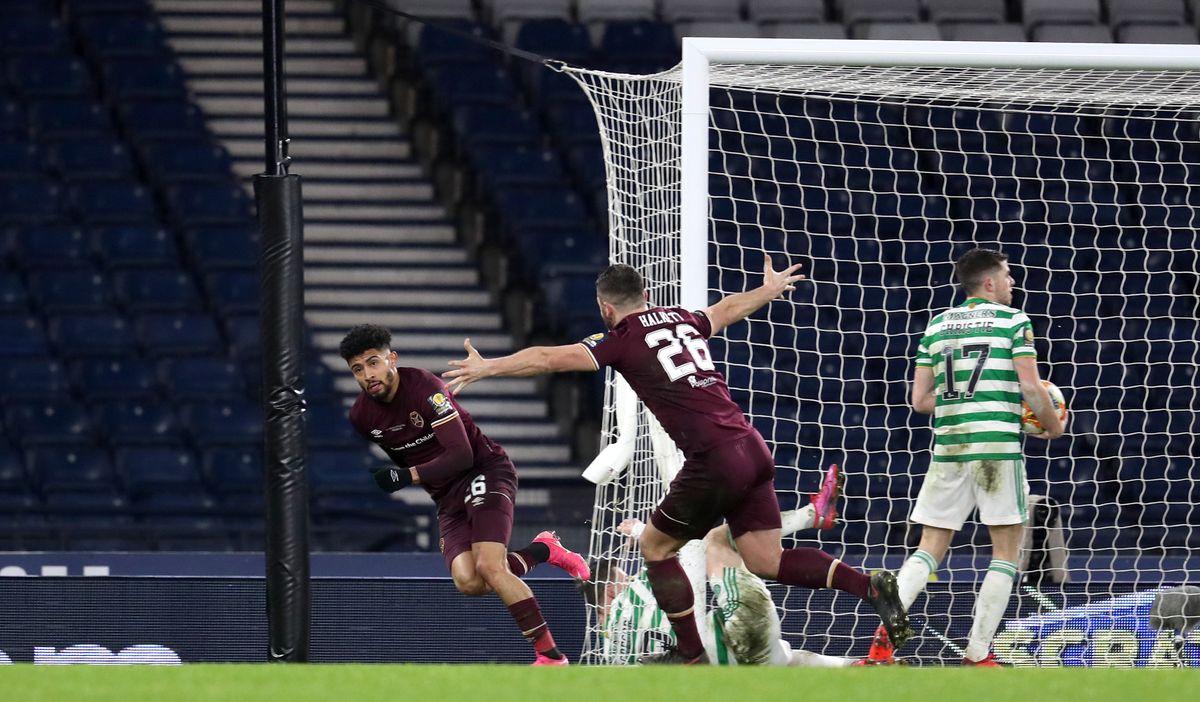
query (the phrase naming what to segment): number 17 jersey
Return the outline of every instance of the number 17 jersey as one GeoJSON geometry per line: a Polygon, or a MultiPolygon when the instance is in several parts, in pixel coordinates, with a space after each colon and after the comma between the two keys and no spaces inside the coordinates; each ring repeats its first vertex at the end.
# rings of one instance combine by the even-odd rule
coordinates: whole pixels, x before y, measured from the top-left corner
{"type": "Polygon", "coordinates": [[[716,446],[733,441],[753,430],[740,408],[732,399],[723,376],[715,367],[706,341],[711,334],[711,322],[703,312],[691,312],[681,308],[655,307],[625,316],[609,333],[592,335],[581,342],[598,368],[608,365],[619,372],[642,400],[687,458],[716,446]]]}
{"type": "Polygon", "coordinates": [[[935,376],[934,450],[932,460],[936,462],[964,462],[986,460],[1018,460],[1022,459],[1020,430],[1022,397],[1013,358],[1035,357],[1034,336],[1028,316],[1019,310],[978,298],[972,298],[932,318],[919,344],[915,366],[932,368],[935,376]]]}

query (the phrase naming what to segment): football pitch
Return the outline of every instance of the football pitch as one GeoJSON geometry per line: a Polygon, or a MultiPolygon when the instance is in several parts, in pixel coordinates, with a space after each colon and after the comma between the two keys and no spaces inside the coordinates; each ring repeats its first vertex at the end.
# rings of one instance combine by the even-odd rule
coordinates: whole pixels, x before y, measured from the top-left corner
{"type": "Polygon", "coordinates": [[[525,666],[337,665],[191,665],[178,667],[100,666],[49,667],[26,665],[0,666],[0,688],[10,700],[63,700],[131,702],[167,700],[171,702],[248,700],[345,702],[415,700],[468,700],[473,702],[611,700],[694,702],[702,700],[808,700],[902,702],[968,701],[973,700],[1028,702],[1080,700],[1194,699],[1200,688],[1196,671],[1176,670],[1042,669],[1018,670],[967,670],[947,668],[908,668],[833,670],[790,668],[610,668],[577,666],[565,669],[533,669],[525,666]]]}

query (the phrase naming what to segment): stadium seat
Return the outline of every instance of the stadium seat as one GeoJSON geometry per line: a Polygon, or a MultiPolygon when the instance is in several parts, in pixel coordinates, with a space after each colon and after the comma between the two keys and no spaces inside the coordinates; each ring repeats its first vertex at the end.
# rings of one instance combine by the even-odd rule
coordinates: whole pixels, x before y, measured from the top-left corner
{"type": "Polygon", "coordinates": [[[229,344],[231,355],[238,360],[245,362],[256,359],[260,353],[260,323],[257,315],[231,315],[225,317],[221,322],[225,337],[229,344]]]}
{"type": "Polygon", "coordinates": [[[31,273],[28,279],[29,289],[35,305],[40,311],[49,314],[92,312],[113,312],[113,300],[110,281],[102,274],[89,269],[65,270],[47,270],[31,273]]]}
{"type": "Polygon", "coordinates": [[[340,492],[365,492],[378,491],[370,472],[384,465],[384,461],[374,457],[366,450],[361,448],[357,450],[321,449],[309,450],[307,461],[310,478],[310,484],[314,494],[322,494],[340,492]]]}
{"type": "Polygon", "coordinates": [[[30,303],[29,295],[20,275],[15,272],[0,270],[0,314],[26,313],[29,309],[30,303]]]}
{"type": "Polygon", "coordinates": [[[1101,16],[1100,0],[1021,0],[1022,12],[1022,19],[1026,27],[1031,29],[1044,24],[1099,24],[1101,16]]]}
{"type": "Polygon", "coordinates": [[[157,57],[129,59],[119,58],[110,59],[102,63],[101,67],[106,93],[115,102],[136,99],[182,99],[187,95],[183,72],[173,61],[163,61],[157,57]]]}
{"type": "Polygon", "coordinates": [[[707,21],[728,22],[740,20],[740,3],[730,3],[723,0],[661,0],[660,7],[660,13],[663,20],[673,23],[692,21],[707,21]]]}
{"type": "Polygon", "coordinates": [[[29,54],[57,54],[65,52],[68,45],[67,36],[60,20],[40,13],[31,13],[27,15],[8,15],[0,26],[0,51],[8,55],[29,54]]]}
{"type": "Polygon", "coordinates": [[[315,403],[305,410],[306,441],[314,448],[343,448],[360,447],[363,440],[349,423],[345,409],[331,403],[315,403]]]}
{"type": "MultiPolygon", "coordinates": [[[[11,496],[24,495],[30,486],[24,468],[24,464],[20,454],[15,451],[0,447],[0,495],[11,496]]],[[[11,502],[6,501],[0,511],[9,513],[24,500],[15,500],[11,502]]],[[[33,507],[32,499],[28,506],[33,507]]]]}
{"type": "Polygon", "coordinates": [[[586,24],[617,20],[621,21],[634,20],[654,20],[657,14],[656,0],[577,0],[576,9],[579,21],[586,24]]]}
{"type": "Polygon", "coordinates": [[[191,103],[179,100],[127,100],[121,102],[117,108],[119,118],[125,132],[137,143],[149,140],[172,139],[204,139],[209,137],[204,116],[198,107],[191,103]]]}
{"type": "Polygon", "coordinates": [[[259,306],[260,275],[256,272],[245,270],[211,272],[204,277],[204,285],[210,307],[221,316],[240,314],[255,313],[259,306]]]}
{"type": "Polygon", "coordinates": [[[91,312],[84,314],[62,314],[49,320],[50,337],[61,355],[68,359],[75,359],[84,356],[105,356],[109,358],[137,354],[137,343],[130,325],[120,314],[91,312]]]}
{"type": "MultiPolygon", "coordinates": [[[[94,429],[87,415],[87,410],[80,404],[63,400],[51,400],[43,402],[24,404],[4,403],[4,422],[8,433],[19,446],[26,449],[41,446],[81,446],[93,443],[94,429]]],[[[54,397],[47,392],[46,397],[54,397]]]]}
{"type": "Polygon", "coordinates": [[[676,35],[681,39],[685,37],[724,37],[747,38],[758,38],[763,36],[758,24],[752,22],[734,21],[692,21],[676,24],[676,35]]]}
{"type": "Polygon", "coordinates": [[[67,12],[73,17],[89,17],[119,14],[120,15],[148,15],[151,11],[151,6],[147,0],[65,0],[67,12]]]}
{"type": "Polygon", "coordinates": [[[518,102],[518,94],[515,82],[508,70],[501,66],[492,64],[463,64],[439,66],[427,72],[434,95],[435,103],[442,112],[451,111],[462,105],[478,104],[510,105],[518,102]]]}
{"type": "Polygon", "coordinates": [[[678,61],[678,47],[672,26],[666,23],[650,21],[622,21],[609,21],[604,27],[602,36],[599,43],[601,62],[606,65],[611,65],[613,61],[654,63],[661,62],[671,65],[678,61]]]}
{"type": "Polygon", "coordinates": [[[219,495],[233,495],[262,492],[264,476],[262,465],[262,451],[258,448],[219,447],[203,449],[201,455],[201,470],[206,483],[219,495]]]}
{"type": "Polygon", "coordinates": [[[844,39],[848,38],[844,25],[837,23],[780,22],[779,23],[764,25],[763,37],[778,38],[836,39],[844,39]]]}
{"type": "Polygon", "coordinates": [[[62,199],[60,188],[51,182],[40,178],[27,177],[18,179],[12,178],[0,178],[0,223],[43,222],[53,222],[60,219],[62,211],[61,203],[62,199]]]}
{"type": "Polygon", "coordinates": [[[67,492],[86,492],[109,494],[115,490],[115,476],[108,452],[97,448],[82,448],[65,447],[61,448],[39,448],[26,451],[26,464],[28,473],[44,493],[67,492]]]}
{"type": "MultiPolygon", "coordinates": [[[[431,26],[413,23],[411,42],[416,63],[425,71],[442,66],[468,64],[487,65],[497,61],[496,51],[477,41],[472,41],[460,35],[431,26]]],[[[471,20],[458,19],[446,21],[445,27],[482,39],[492,39],[491,34],[486,27],[471,20]]]]}
{"type": "Polygon", "coordinates": [[[134,177],[133,163],[128,151],[123,145],[112,139],[103,139],[89,138],[62,141],[54,145],[50,154],[50,161],[55,172],[64,180],[77,179],[113,179],[134,177]]]}
{"type": "Polygon", "coordinates": [[[1033,28],[1031,34],[1031,41],[1070,43],[1113,43],[1113,36],[1111,30],[1105,25],[1063,24],[1040,24],[1033,28]]]}
{"type": "Polygon", "coordinates": [[[140,401],[121,401],[108,403],[97,406],[94,418],[96,425],[103,427],[104,438],[113,446],[132,446],[145,445],[168,446],[181,444],[184,438],[181,423],[170,405],[154,400],[140,401]]]}
{"type": "Polygon", "coordinates": [[[916,22],[920,20],[920,6],[917,0],[895,0],[885,3],[880,3],[875,0],[840,0],[842,22],[853,30],[858,24],[878,22],[916,22]]]}
{"type": "Polygon", "coordinates": [[[258,406],[247,401],[217,403],[213,402],[191,403],[183,406],[181,411],[185,427],[194,442],[200,446],[237,445],[250,445],[262,443],[262,413],[258,406]]]}
{"type": "Polygon", "coordinates": [[[7,63],[7,77],[9,83],[17,93],[28,98],[67,97],[91,97],[95,92],[90,72],[85,64],[78,59],[63,55],[49,54],[47,55],[28,55],[12,58],[7,63]]]}
{"type": "Polygon", "coordinates": [[[176,223],[181,226],[191,226],[241,224],[251,220],[252,214],[251,202],[243,189],[238,184],[230,183],[196,182],[171,186],[167,191],[167,201],[169,213],[176,223]]]}
{"type": "Polygon", "coordinates": [[[140,267],[179,267],[179,253],[174,236],[166,230],[156,226],[126,225],[94,229],[90,233],[93,251],[107,270],[140,267]]]}
{"type": "Polygon", "coordinates": [[[47,172],[45,165],[45,156],[37,143],[20,139],[0,141],[0,162],[6,163],[6,175],[12,176],[25,175],[37,176],[47,172]]]}
{"type": "Polygon", "coordinates": [[[205,399],[218,399],[241,400],[246,398],[246,388],[241,367],[232,361],[222,357],[202,357],[198,358],[167,359],[158,364],[158,375],[161,383],[175,402],[188,402],[205,399]]]}
{"type": "Polygon", "coordinates": [[[232,161],[228,152],[221,145],[205,140],[171,140],[165,141],[142,142],[139,152],[143,165],[153,182],[161,186],[189,180],[227,180],[232,170],[232,161]]]}
{"type": "Polygon", "coordinates": [[[212,317],[204,313],[144,314],[136,319],[137,337],[147,356],[154,358],[182,356],[211,356],[224,351],[224,345],[212,317]]]}
{"type": "MultiPolygon", "coordinates": [[[[583,25],[571,23],[568,19],[541,19],[523,22],[516,32],[513,43],[518,48],[579,66],[589,66],[593,60],[594,52],[589,33],[583,25]]],[[[554,73],[541,66],[536,66],[538,73],[554,73]]]]}
{"type": "Polygon", "coordinates": [[[518,186],[546,186],[562,182],[564,176],[556,153],[551,150],[533,146],[516,146],[480,148],[474,155],[472,160],[486,193],[495,188],[518,186]]]}
{"type": "Polygon", "coordinates": [[[746,9],[748,19],[761,25],[783,23],[818,23],[826,21],[825,8],[823,0],[746,0],[746,9]]]}
{"type": "Polygon", "coordinates": [[[114,464],[127,489],[136,502],[139,497],[152,493],[192,493],[203,492],[197,461],[192,451],[174,447],[157,448],[123,448],[115,451],[114,464]]]}
{"type": "Polygon", "coordinates": [[[1141,24],[1127,23],[1117,28],[1117,40],[1122,43],[1147,44],[1197,44],[1197,33],[1194,27],[1181,25],[1141,24]]]}
{"type": "Polygon", "coordinates": [[[205,227],[188,229],[184,234],[186,249],[191,261],[203,272],[230,269],[250,269],[255,267],[258,255],[257,240],[257,232],[251,226],[227,226],[223,227],[205,227]]]}
{"type": "MultiPolygon", "coordinates": [[[[90,273],[92,265],[91,254],[85,234],[77,227],[59,224],[27,224],[10,228],[10,243],[13,260],[18,267],[29,272],[44,271],[49,274],[64,273],[80,273],[70,269],[85,269],[90,273]]],[[[77,300],[75,304],[89,307],[89,300],[77,300]]]]}
{"type": "Polygon", "coordinates": [[[48,353],[49,347],[46,335],[38,318],[21,314],[2,314],[0,318],[0,357],[43,356],[48,353]]]}
{"type": "Polygon", "coordinates": [[[157,215],[151,191],[142,185],[129,181],[93,181],[74,185],[70,189],[70,198],[75,215],[80,221],[90,224],[108,224],[129,223],[134,224],[151,223],[156,220],[157,215]]]}
{"type": "Polygon", "coordinates": [[[158,382],[152,362],[135,358],[97,358],[77,361],[71,364],[71,378],[81,392],[91,402],[116,400],[147,401],[158,397],[158,382]]]}
{"type": "Polygon", "coordinates": [[[202,299],[191,275],[177,268],[137,269],[122,271],[115,276],[115,287],[119,304],[129,315],[150,312],[193,312],[202,309],[202,299]]]}
{"type": "Polygon", "coordinates": [[[57,139],[79,137],[106,137],[112,134],[112,122],[108,111],[91,99],[75,98],[53,98],[29,101],[29,119],[30,131],[43,139],[57,139]]]}
{"type": "Polygon", "coordinates": [[[149,16],[127,15],[119,14],[93,16],[82,19],[79,24],[85,54],[98,62],[119,58],[137,58],[156,57],[167,52],[164,34],[157,21],[149,16]]]}
{"type": "Polygon", "coordinates": [[[1004,0],[924,0],[930,21],[940,24],[951,23],[1001,23],[1005,21],[1006,14],[1004,0]]]}
{"type": "Polygon", "coordinates": [[[454,110],[452,120],[454,128],[464,147],[468,150],[500,144],[525,145],[533,146],[541,139],[542,133],[534,115],[529,111],[506,106],[488,104],[484,105],[462,105],[454,110]]]}
{"type": "Polygon", "coordinates": [[[1105,0],[1109,25],[1118,30],[1129,24],[1181,25],[1186,24],[1186,14],[1183,0],[1105,0]]]}
{"type": "Polygon", "coordinates": [[[872,22],[860,26],[857,30],[858,34],[867,39],[874,40],[913,40],[938,41],[942,39],[938,26],[933,23],[920,23],[872,22]]]}
{"type": "Polygon", "coordinates": [[[19,137],[23,139],[26,135],[26,122],[23,104],[0,95],[0,137],[9,138],[19,137]]]}

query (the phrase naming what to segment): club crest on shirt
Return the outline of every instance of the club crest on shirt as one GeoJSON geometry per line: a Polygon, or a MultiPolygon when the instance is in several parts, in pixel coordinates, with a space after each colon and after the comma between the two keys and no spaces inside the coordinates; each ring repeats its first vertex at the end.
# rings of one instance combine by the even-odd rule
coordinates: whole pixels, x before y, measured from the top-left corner
{"type": "Polygon", "coordinates": [[[420,414],[414,410],[410,414],[410,422],[416,427],[421,429],[424,425],[424,421],[420,414]]]}
{"type": "Polygon", "coordinates": [[[428,401],[437,415],[443,415],[448,414],[454,411],[453,407],[449,399],[445,394],[439,392],[429,396],[428,401]]]}

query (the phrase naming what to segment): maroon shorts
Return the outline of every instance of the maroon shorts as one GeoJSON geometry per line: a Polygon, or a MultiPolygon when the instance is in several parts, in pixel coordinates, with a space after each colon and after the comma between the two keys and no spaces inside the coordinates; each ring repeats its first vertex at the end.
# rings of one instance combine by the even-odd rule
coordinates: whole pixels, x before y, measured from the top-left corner
{"type": "Polygon", "coordinates": [[[516,471],[511,461],[506,460],[474,470],[469,480],[464,480],[461,487],[442,497],[438,502],[439,546],[448,570],[456,556],[471,550],[472,544],[478,542],[494,542],[508,545],[511,534],[518,481],[516,471]]]}
{"type": "Polygon", "coordinates": [[[689,457],[670,485],[668,492],[651,515],[651,521],[659,530],[678,539],[687,540],[701,538],[724,519],[729,525],[734,539],[747,532],[781,528],[780,509],[774,487],[775,466],[773,457],[758,431],[753,431],[737,439],[689,457]]]}

